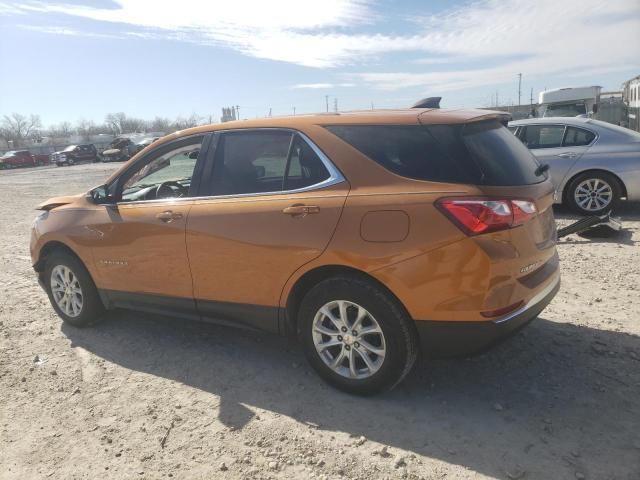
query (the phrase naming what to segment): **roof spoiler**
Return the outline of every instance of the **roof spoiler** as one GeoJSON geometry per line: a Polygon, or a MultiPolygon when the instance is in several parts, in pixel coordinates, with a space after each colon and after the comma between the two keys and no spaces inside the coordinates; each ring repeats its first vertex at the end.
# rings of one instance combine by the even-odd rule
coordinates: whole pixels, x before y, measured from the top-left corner
{"type": "Polygon", "coordinates": [[[443,97],[428,97],[423,99],[422,99],[415,103],[411,108],[431,108],[440,109],[440,102],[443,97]]]}

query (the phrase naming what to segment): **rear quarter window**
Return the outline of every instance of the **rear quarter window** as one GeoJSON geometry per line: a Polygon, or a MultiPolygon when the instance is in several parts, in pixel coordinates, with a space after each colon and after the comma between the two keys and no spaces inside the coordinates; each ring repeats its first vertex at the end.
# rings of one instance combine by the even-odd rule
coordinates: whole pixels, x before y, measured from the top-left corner
{"type": "Polygon", "coordinates": [[[422,180],[452,183],[487,185],[524,185],[542,182],[545,177],[536,175],[537,161],[524,145],[508,130],[498,122],[492,120],[456,125],[342,125],[325,127],[331,132],[389,171],[402,176],[422,180]]]}

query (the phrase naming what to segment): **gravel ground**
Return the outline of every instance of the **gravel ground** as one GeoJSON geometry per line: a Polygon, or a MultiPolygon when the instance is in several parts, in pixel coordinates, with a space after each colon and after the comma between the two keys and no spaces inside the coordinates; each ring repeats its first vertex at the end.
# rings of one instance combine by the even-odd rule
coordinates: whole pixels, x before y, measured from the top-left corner
{"type": "MultiPolygon", "coordinates": [[[[391,393],[366,399],[345,395],[323,384],[306,363],[298,347],[286,339],[122,311],[113,312],[96,328],[79,330],[61,324],[35,280],[28,253],[29,230],[35,214],[34,205],[51,196],[78,192],[100,183],[117,165],[91,165],[0,172],[0,479],[260,478],[559,479],[640,479],[640,207],[628,205],[620,211],[628,231],[613,240],[586,239],[573,235],[559,242],[563,274],[563,289],[538,320],[503,346],[471,360],[420,361],[405,382],[391,393]]],[[[566,211],[558,210],[559,221],[566,224],[573,218],[566,211]]]]}

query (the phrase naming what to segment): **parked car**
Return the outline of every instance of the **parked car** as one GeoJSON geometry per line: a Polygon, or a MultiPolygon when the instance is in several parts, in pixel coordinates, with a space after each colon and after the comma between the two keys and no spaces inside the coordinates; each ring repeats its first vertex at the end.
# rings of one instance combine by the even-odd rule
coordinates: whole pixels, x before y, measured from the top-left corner
{"type": "Polygon", "coordinates": [[[135,144],[135,153],[137,153],[153,143],[153,142],[157,141],[160,137],[148,137],[135,144]]]}
{"type": "Polygon", "coordinates": [[[67,146],[64,150],[51,154],[51,162],[59,166],[67,165],[71,166],[78,163],[87,162],[94,162],[98,161],[98,154],[94,144],[84,144],[82,145],[73,145],[67,146]]]}
{"type": "Polygon", "coordinates": [[[118,162],[127,160],[136,153],[135,145],[129,138],[119,137],[112,141],[109,147],[102,152],[102,162],[118,162]]]}
{"type": "Polygon", "coordinates": [[[556,191],[555,202],[566,204],[579,213],[589,215],[597,215],[614,209],[622,198],[632,201],[640,200],[640,133],[601,121],[585,118],[558,117],[554,118],[528,119],[509,122],[509,129],[528,147],[541,163],[548,165],[551,179],[556,191]]]}
{"type": "Polygon", "coordinates": [[[5,169],[23,167],[29,167],[43,165],[49,162],[48,156],[44,155],[33,155],[29,150],[16,150],[7,152],[0,157],[0,169],[5,169]]]}
{"type": "Polygon", "coordinates": [[[557,293],[560,284],[553,210],[553,188],[534,156],[499,122],[500,112],[415,109],[403,111],[286,117],[223,123],[186,130],[163,138],[112,175],[105,184],[81,195],[49,199],[38,207],[43,211],[34,224],[31,240],[32,263],[59,317],[75,326],[93,325],[107,309],[122,307],[298,336],[311,366],[330,384],[350,392],[368,394],[393,387],[409,372],[419,351],[430,357],[478,353],[519,330],[538,315],[557,293]]]}

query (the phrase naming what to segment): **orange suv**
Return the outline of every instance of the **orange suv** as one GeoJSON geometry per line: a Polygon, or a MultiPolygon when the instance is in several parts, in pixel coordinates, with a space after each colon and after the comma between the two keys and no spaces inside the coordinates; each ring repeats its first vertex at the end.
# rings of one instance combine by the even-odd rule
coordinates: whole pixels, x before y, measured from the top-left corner
{"type": "Polygon", "coordinates": [[[195,128],[169,135],[146,147],[101,185],[82,195],[50,199],[42,205],[32,233],[31,252],[34,267],[56,313],[71,325],[84,326],[97,322],[105,310],[121,307],[297,336],[311,365],[328,382],[348,392],[367,394],[394,387],[409,372],[420,349],[426,357],[478,353],[523,327],[540,313],[556,294],[560,282],[553,211],[553,189],[544,168],[504,126],[499,111],[413,109],[300,116],[233,122],[195,128]]]}

